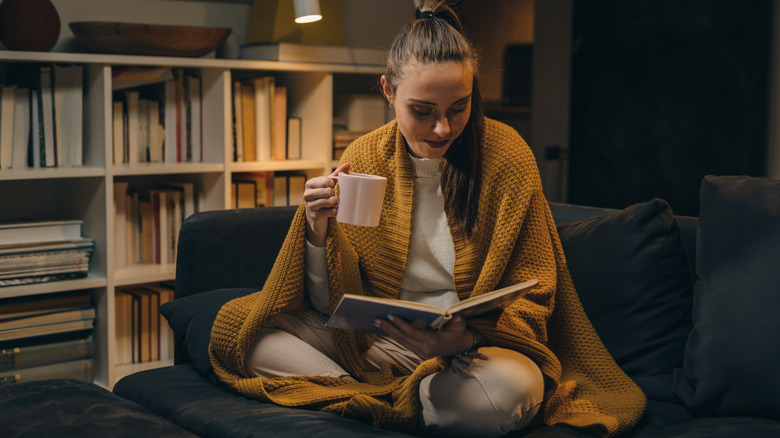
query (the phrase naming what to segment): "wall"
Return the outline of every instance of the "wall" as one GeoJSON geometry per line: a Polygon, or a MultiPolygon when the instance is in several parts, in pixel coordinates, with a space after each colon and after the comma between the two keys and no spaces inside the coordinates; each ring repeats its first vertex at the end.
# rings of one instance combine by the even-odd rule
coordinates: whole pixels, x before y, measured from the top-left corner
{"type": "Polygon", "coordinates": [[[534,0],[494,0],[488,1],[464,0],[461,15],[465,31],[477,46],[482,60],[483,75],[481,84],[484,97],[489,101],[499,101],[501,97],[501,90],[504,61],[503,56],[505,47],[511,43],[531,43],[534,39],[534,0]]]}
{"type": "MultiPolygon", "coordinates": [[[[225,27],[231,27],[237,41],[241,43],[245,42],[252,5],[250,2],[171,0],[52,0],[59,13],[62,25],[60,37],[54,51],[67,51],[73,48],[75,43],[67,23],[74,21],[115,21],[160,24],[191,25],[225,27]]],[[[347,45],[357,47],[379,48],[388,47],[400,26],[414,16],[414,5],[412,0],[342,0],[342,5],[347,45]]]]}

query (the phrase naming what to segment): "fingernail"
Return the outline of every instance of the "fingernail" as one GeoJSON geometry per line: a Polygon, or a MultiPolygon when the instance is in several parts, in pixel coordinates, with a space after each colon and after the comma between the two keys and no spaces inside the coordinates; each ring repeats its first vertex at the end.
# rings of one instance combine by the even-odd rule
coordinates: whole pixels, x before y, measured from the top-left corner
{"type": "Polygon", "coordinates": [[[396,318],[394,315],[391,314],[387,316],[387,319],[391,321],[391,322],[395,322],[396,318]]]}
{"type": "Polygon", "coordinates": [[[381,327],[382,322],[378,319],[374,319],[374,326],[378,328],[382,328],[381,327]]]}

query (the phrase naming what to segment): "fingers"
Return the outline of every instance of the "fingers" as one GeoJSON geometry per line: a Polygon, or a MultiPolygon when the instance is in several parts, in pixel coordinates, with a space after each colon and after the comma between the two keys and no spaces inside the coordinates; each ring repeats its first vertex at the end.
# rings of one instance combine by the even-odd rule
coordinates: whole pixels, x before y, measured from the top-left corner
{"type": "Polygon", "coordinates": [[[386,319],[377,319],[376,326],[386,334],[423,359],[439,356],[447,356],[464,350],[463,343],[464,336],[468,337],[472,336],[466,326],[466,321],[458,315],[450,321],[439,331],[420,329],[400,318],[391,315],[386,319]]]}
{"type": "Polygon", "coordinates": [[[335,170],[334,171],[329,177],[337,177],[339,173],[343,172],[347,173],[349,171],[350,165],[349,163],[344,163],[335,170]]]}

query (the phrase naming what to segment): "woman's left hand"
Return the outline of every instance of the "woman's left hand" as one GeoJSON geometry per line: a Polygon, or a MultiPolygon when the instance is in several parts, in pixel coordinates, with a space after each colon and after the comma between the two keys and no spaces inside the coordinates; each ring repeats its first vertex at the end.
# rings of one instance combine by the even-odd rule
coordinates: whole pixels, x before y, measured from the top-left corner
{"type": "Polygon", "coordinates": [[[443,326],[439,331],[420,329],[398,317],[391,316],[386,319],[377,319],[376,323],[377,327],[422,359],[427,359],[439,356],[453,355],[465,351],[474,344],[474,335],[467,328],[465,319],[460,316],[456,316],[443,326]]]}

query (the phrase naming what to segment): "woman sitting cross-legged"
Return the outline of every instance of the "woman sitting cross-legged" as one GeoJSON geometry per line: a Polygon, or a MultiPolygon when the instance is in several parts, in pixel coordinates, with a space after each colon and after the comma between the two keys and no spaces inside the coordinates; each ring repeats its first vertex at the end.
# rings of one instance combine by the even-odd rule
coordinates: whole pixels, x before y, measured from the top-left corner
{"type": "Polygon", "coordinates": [[[453,10],[442,2],[424,1],[414,20],[401,29],[392,46],[381,85],[397,119],[351,143],[333,175],[350,171],[384,176],[387,181],[379,227],[363,227],[335,222],[339,199],[333,178],[322,176],[307,181],[303,200],[263,291],[226,303],[213,326],[210,348],[212,363],[219,378],[242,394],[286,406],[324,410],[397,430],[453,436],[497,436],[539,424],[565,424],[609,436],[628,430],[641,418],[645,405],[644,395],[611,359],[582,310],[570,277],[556,229],[545,198],[532,152],[520,136],[508,126],[483,117],[476,53],[453,10]],[[501,311],[468,319],[455,317],[439,331],[420,329],[397,317],[377,320],[381,335],[324,327],[329,315],[345,293],[418,301],[445,308],[457,301],[530,279],[539,279],[539,286],[501,311]]]}

